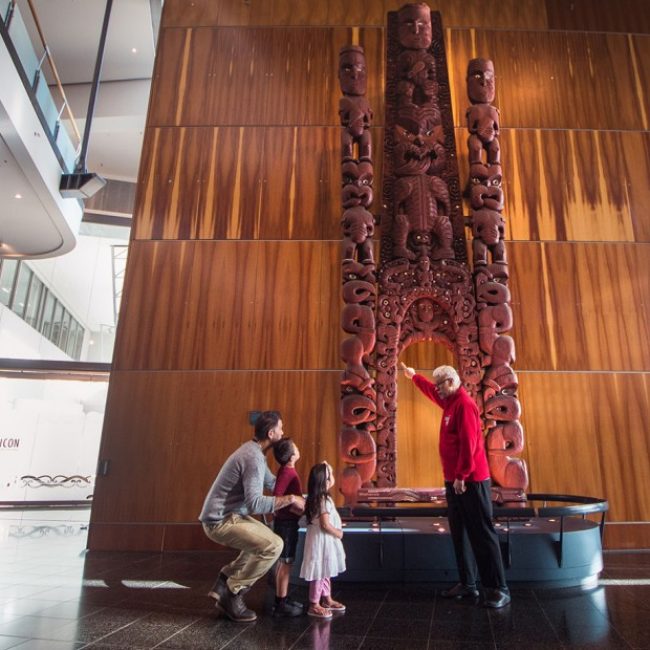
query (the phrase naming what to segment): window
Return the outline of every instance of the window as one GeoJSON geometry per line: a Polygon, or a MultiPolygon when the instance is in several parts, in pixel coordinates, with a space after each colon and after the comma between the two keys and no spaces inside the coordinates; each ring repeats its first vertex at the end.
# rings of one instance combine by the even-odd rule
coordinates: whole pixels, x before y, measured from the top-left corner
{"type": "Polygon", "coordinates": [[[73,358],[80,359],[85,333],[85,329],[58,300],[55,296],[27,265],[12,259],[0,260],[0,303],[11,309],[27,323],[73,358]]]}
{"type": "Polygon", "coordinates": [[[56,300],[50,291],[46,289],[46,295],[42,317],[42,322],[40,330],[44,337],[50,339],[52,328],[52,318],[54,306],[56,300]]]}
{"type": "Polygon", "coordinates": [[[58,300],[56,300],[52,319],[52,326],[50,335],[50,339],[54,344],[58,346],[61,333],[61,327],[64,308],[58,300]]]}
{"type": "Polygon", "coordinates": [[[37,324],[43,292],[43,283],[34,275],[31,282],[24,316],[24,320],[30,325],[35,328],[37,328],[37,324]]]}
{"type": "Polygon", "coordinates": [[[0,303],[9,306],[16,276],[18,267],[18,261],[11,259],[3,259],[0,271],[0,303]]]}
{"type": "Polygon", "coordinates": [[[29,288],[33,274],[31,270],[25,264],[20,264],[18,271],[18,276],[10,306],[13,311],[22,318],[25,312],[25,310],[29,288]]]}
{"type": "Polygon", "coordinates": [[[60,340],[58,344],[61,349],[65,351],[67,344],[70,329],[71,315],[65,308],[62,321],[61,336],[60,340]]]}

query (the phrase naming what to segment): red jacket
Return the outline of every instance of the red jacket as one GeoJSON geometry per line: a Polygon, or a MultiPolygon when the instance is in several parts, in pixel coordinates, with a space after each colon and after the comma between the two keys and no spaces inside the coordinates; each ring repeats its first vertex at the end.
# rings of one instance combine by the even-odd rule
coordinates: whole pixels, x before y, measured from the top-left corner
{"type": "Polygon", "coordinates": [[[478,407],[462,386],[452,395],[444,399],[439,396],[436,385],[421,375],[417,374],[413,376],[413,382],[425,396],[439,405],[444,410],[440,430],[439,449],[445,481],[452,482],[456,479],[473,482],[483,481],[491,477],[485,451],[480,417],[478,407]]]}
{"type": "MultiPolygon", "coordinates": [[[[281,466],[277,474],[275,486],[273,492],[273,496],[278,496],[293,495],[302,496],[301,481],[295,469],[285,466],[281,466]]],[[[292,512],[290,507],[286,507],[274,512],[275,519],[290,520],[299,520],[300,516],[292,512]]]]}

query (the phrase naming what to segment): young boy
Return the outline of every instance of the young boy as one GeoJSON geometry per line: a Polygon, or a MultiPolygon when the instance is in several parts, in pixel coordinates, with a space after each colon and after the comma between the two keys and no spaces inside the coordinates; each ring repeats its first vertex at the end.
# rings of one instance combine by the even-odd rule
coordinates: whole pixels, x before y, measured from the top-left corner
{"type": "MultiPolygon", "coordinates": [[[[275,533],[282,538],[284,545],[278,561],[275,577],[276,596],[273,611],[273,616],[297,616],[303,614],[303,608],[301,604],[287,599],[291,566],[294,562],[298,540],[299,519],[303,509],[294,506],[275,511],[273,526],[275,533]]],[[[275,458],[280,466],[276,479],[273,495],[278,496],[293,495],[302,496],[301,481],[295,469],[295,463],[300,459],[300,453],[296,445],[288,437],[277,442],[273,449],[275,458]]]]}

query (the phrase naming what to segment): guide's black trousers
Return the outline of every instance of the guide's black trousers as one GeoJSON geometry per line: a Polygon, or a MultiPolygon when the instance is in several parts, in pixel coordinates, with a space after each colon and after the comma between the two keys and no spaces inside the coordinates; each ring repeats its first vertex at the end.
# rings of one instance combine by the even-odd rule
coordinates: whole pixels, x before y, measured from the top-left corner
{"type": "Polygon", "coordinates": [[[492,521],[491,481],[488,479],[481,482],[465,482],[466,490],[463,494],[455,494],[452,482],[445,482],[449,527],[454,547],[460,582],[469,586],[474,586],[479,576],[483,588],[492,588],[507,589],[504,567],[497,534],[492,521]]]}

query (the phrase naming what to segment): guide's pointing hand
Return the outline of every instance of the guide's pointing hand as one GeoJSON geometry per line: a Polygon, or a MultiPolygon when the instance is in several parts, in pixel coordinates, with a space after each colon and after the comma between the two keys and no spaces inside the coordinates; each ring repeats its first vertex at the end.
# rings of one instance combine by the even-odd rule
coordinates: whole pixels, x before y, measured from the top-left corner
{"type": "Polygon", "coordinates": [[[410,379],[416,374],[414,369],[410,367],[408,367],[402,362],[400,362],[400,366],[406,378],[410,379]]]}

